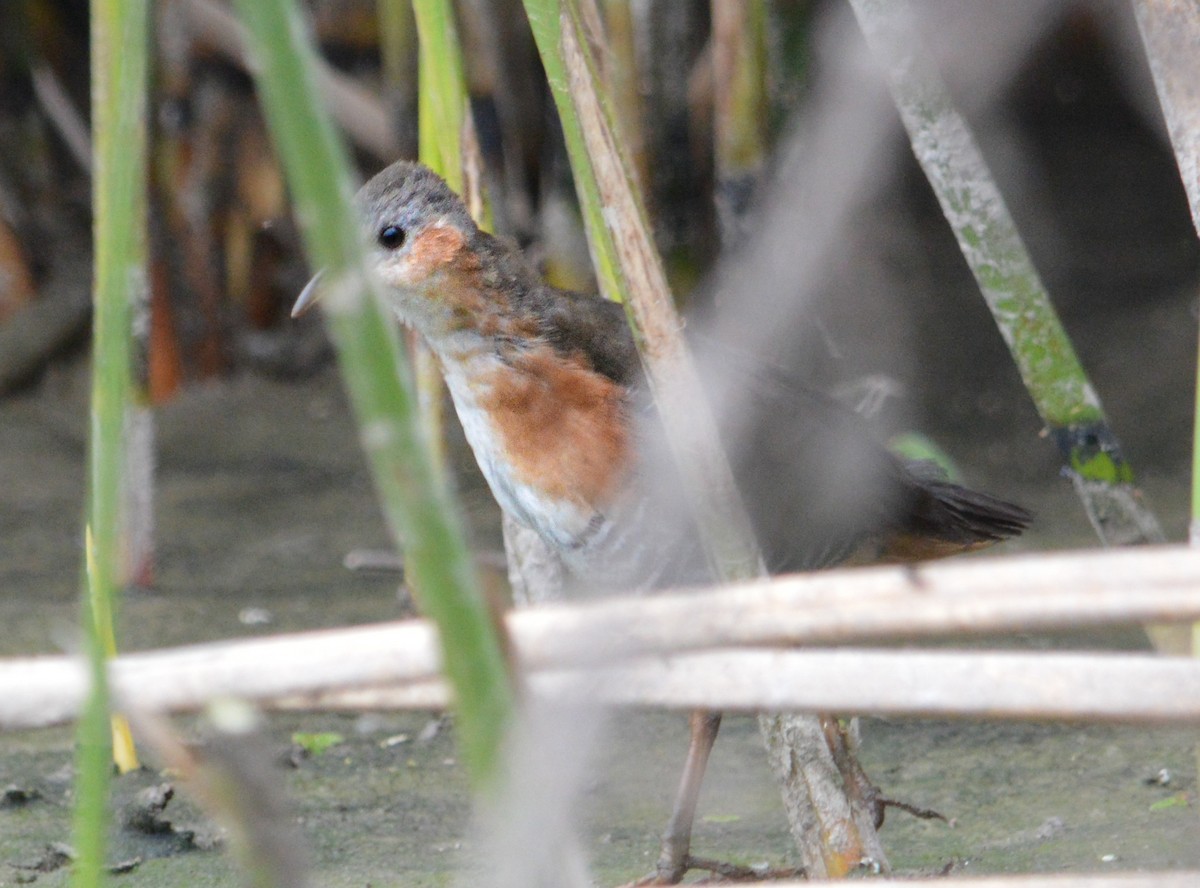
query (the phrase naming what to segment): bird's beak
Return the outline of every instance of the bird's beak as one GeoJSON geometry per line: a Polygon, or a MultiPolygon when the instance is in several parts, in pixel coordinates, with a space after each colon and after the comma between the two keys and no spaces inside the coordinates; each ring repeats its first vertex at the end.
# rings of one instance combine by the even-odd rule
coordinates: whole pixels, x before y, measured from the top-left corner
{"type": "Polygon", "coordinates": [[[298,318],[310,309],[315,303],[319,296],[319,283],[324,274],[324,270],[319,270],[303,288],[292,309],[291,318],[298,318]]]}

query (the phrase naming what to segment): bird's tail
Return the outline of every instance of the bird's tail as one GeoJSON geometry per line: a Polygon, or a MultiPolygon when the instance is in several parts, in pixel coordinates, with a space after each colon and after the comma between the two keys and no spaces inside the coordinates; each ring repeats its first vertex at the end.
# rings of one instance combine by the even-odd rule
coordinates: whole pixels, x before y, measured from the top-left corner
{"type": "Polygon", "coordinates": [[[1032,523],[1033,515],[1022,507],[986,493],[970,489],[948,481],[940,469],[931,464],[917,463],[908,466],[914,485],[915,500],[903,522],[888,535],[878,555],[880,560],[894,562],[913,562],[940,558],[989,546],[1022,533],[1032,523]]]}
{"type": "Polygon", "coordinates": [[[925,481],[923,486],[936,505],[935,536],[949,541],[986,543],[997,542],[1019,535],[1031,525],[1034,516],[1025,508],[988,494],[945,481],[925,481]]]}

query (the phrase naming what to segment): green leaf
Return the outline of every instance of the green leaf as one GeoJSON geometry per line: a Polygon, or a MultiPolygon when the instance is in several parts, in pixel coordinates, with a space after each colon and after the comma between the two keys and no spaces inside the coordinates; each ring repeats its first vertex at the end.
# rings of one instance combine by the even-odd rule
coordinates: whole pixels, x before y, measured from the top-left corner
{"type": "Polygon", "coordinates": [[[1186,792],[1180,792],[1160,800],[1150,805],[1148,810],[1155,812],[1176,808],[1185,808],[1190,807],[1186,792]]]}
{"type": "Polygon", "coordinates": [[[295,732],[292,736],[292,742],[302,748],[314,757],[319,756],[332,747],[339,745],[345,741],[344,735],[334,732],[295,732]]]}

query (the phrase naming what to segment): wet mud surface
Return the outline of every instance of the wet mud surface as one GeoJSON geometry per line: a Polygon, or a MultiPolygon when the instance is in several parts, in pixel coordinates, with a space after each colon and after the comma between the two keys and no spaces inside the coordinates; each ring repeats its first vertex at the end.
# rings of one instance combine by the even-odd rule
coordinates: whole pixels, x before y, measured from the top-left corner
{"type": "MultiPolygon", "coordinates": [[[[918,820],[893,810],[882,832],[895,868],[910,873],[1081,872],[1196,867],[1200,860],[1195,844],[1193,736],[1186,731],[867,720],[864,764],[891,795],[939,810],[951,823],[918,820]]],[[[474,849],[464,775],[456,760],[452,730],[424,743],[415,739],[431,715],[407,713],[359,718],[326,715],[272,716],[266,733],[283,755],[292,729],[339,731],[347,740],[294,768],[280,764],[274,777],[283,785],[317,885],[449,885],[474,849]]],[[[616,884],[651,870],[686,734],[681,716],[634,713],[622,716],[602,754],[586,795],[588,832],[594,874],[599,884],[616,884]]],[[[747,864],[785,865],[796,862],[775,788],[767,772],[753,719],[735,717],[727,722],[713,759],[695,838],[696,853],[747,864]]],[[[0,781],[38,794],[24,803],[0,805],[0,884],[67,884],[67,869],[37,872],[50,843],[69,841],[69,732],[47,731],[6,738],[0,781]]],[[[113,864],[136,862],[116,885],[232,884],[237,876],[221,831],[180,791],[162,814],[172,829],[159,835],[137,832],[118,818],[109,856],[113,864]]],[[[170,779],[151,770],[117,778],[114,805],[122,811],[139,791],[170,779]]]]}

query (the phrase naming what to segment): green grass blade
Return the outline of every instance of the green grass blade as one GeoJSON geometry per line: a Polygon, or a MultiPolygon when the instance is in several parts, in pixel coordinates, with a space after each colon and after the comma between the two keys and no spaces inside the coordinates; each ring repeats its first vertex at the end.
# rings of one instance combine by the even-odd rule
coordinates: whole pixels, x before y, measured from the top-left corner
{"type": "Polygon", "coordinates": [[[350,207],[351,183],[347,154],[314,90],[314,52],[305,35],[304,21],[290,0],[238,0],[236,5],[248,29],[255,58],[257,81],[275,143],[288,177],[310,260],[327,273],[323,304],[386,517],[398,543],[402,543],[423,610],[439,627],[446,673],[456,692],[459,740],[465,763],[476,787],[492,785],[501,742],[512,715],[514,695],[496,626],[478,589],[459,526],[416,423],[414,389],[401,346],[374,279],[366,273],[358,223],[350,207]]]}
{"type": "MultiPolygon", "coordinates": [[[[148,29],[148,0],[94,0],[91,11],[94,154],[94,236],[95,240],[92,403],[89,435],[85,581],[82,616],[92,684],[78,731],[79,748],[74,829],[74,841],[78,856],[72,883],[90,888],[104,883],[108,791],[112,760],[105,659],[115,651],[114,617],[122,581],[123,479],[126,416],[132,390],[131,357],[131,315],[133,300],[145,290],[146,120],[148,29]]],[[[118,741],[131,752],[127,729],[118,741]]]]}
{"type": "Polygon", "coordinates": [[[601,293],[611,300],[623,301],[625,292],[613,237],[607,234],[596,177],[586,149],[582,127],[573,105],[569,88],[567,71],[561,50],[562,14],[558,0],[525,0],[525,9],[538,46],[546,76],[557,107],[574,176],[579,202],[584,218],[592,260],[601,293]]]}
{"type": "Polygon", "coordinates": [[[912,11],[903,0],[850,0],[873,53],[884,63],[895,102],[911,139],[913,150],[927,177],[1038,410],[1064,458],[1084,507],[1103,542],[1112,545],[1163,540],[1162,529],[1133,486],[1133,473],[1104,414],[1101,404],[1047,295],[998,188],[966,122],[953,105],[951,97],[912,26],[912,11]]]}
{"type": "Polygon", "coordinates": [[[411,62],[415,58],[417,37],[411,0],[377,0],[377,11],[380,33],[380,51],[385,85],[390,90],[408,89],[411,85],[411,62]]]}
{"type": "MultiPolygon", "coordinates": [[[[419,160],[441,175],[458,194],[464,192],[462,131],[467,112],[467,95],[463,62],[452,6],[447,0],[413,0],[413,9],[419,44],[418,68],[419,160]]],[[[414,360],[422,426],[440,472],[445,470],[446,458],[443,382],[436,360],[422,341],[414,337],[414,360]]]]}
{"type": "Polygon", "coordinates": [[[452,5],[448,0],[413,0],[420,45],[420,99],[420,160],[444,178],[456,193],[463,194],[462,139],[463,120],[467,109],[467,95],[463,62],[452,5]]]}

